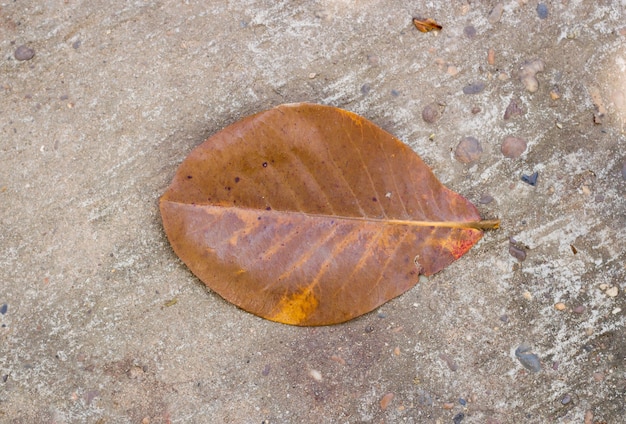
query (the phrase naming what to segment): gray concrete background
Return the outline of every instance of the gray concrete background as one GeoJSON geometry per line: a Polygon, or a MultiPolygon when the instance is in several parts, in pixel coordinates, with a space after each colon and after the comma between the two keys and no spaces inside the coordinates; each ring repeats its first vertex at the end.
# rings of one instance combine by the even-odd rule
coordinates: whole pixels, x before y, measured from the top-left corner
{"type": "Polygon", "coordinates": [[[626,1],[547,0],[547,18],[534,0],[432,2],[364,1],[85,1],[5,1],[0,4],[0,313],[0,422],[17,423],[396,423],[619,423],[625,419],[626,170],[626,1]],[[360,113],[413,147],[446,185],[477,203],[488,194],[495,200],[479,206],[484,217],[501,217],[502,229],[488,235],[462,259],[378,310],[340,326],[301,329],[265,321],[238,309],[204,287],[171,252],[161,225],[157,203],[184,157],[211,134],[249,114],[283,103],[301,101],[329,104],[360,113]],[[477,137],[485,150],[477,164],[462,165],[451,152],[465,135],[477,137]],[[542,59],[538,92],[528,92],[517,76],[525,60],[542,59]],[[519,160],[504,158],[499,146],[506,135],[525,137],[529,147],[519,160]],[[530,373],[513,354],[525,342],[541,360],[541,372],[530,373]],[[434,17],[445,28],[439,33],[419,33],[411,23],[412,16],[434,17]],[[446,104],[442,118],[432,125],[421,120],[422,109],[432,101],[446,104]],[[510,236],[529,248],[522,263],[508,253],[510,236]],[[511,100],[516,98],[526,114],[506,120],[502,117],[511,100]],[[20,44],[35,50],[33,59],[18,62],[13,54],[20,44]],[[536,188],[520,181],[521,173],[540,172],[536,188]],[[480,82],[486,86],[479,94],[464,94],[463,88],[480,82]],[[490,48],[496,53],[492,64],[486,59],[490,48]]]}

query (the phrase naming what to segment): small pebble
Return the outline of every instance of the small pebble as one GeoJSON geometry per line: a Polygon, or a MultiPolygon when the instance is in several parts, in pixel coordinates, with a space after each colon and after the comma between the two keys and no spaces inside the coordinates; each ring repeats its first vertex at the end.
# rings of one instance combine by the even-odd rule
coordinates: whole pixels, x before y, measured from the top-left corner
{"type": "Polygon", "coordinates": [[[550,91],[550,93],[549,93],[552,100],[556,100],[560,99],[561,95],[560,90],[558,87],[553,87],[550,91]]]}
{"type": "Polygon", "coordinates": [[[483,91],[485,87],[485,83],[481,82],[477,82],[469,85],[463,88],[463,93],[468,95],[477,94],[483,91]]]}
{"type": "Polygon", "coordinates": [[[520,157],[527,147],[527,143],[523,138],[512,136],[507,136],[502,143],[501,148],[501,152],[505,157],[514,159],[520,157]]]}
{"type": "Polygon", "coordinates": [[[525,87],[529,92],[535,92],[538,90],[539,84],[538,80],[536,78],[536,73],[544,71],[544,63],[541,59],[536,59],[532,61],[527,61],[523,63],[518,74],[521,81],[525,87]]]}
{"type": "Polygon", "coordinates": [[[534,172],[532,175],[528,175],[524,174],[521,176],[521,180],[526,183],[532,186],[536,186],[538,178],[538,172],[534,172]]]}
{"type": "Polygon", "coordinates": [[[322,374],[317,370],[316,370],[313,369],[309,371],[309,375],[315,380],[319,382],[322,381],[322,374]]]}
{"type": "Polygon", "coordinates": [[[489,65],[494,65],[495,63],[495,50],[492,48],[491,47],[488,51],[487,61],[489,65]]]}
{"type": "Polygon", "coordinates": [[[464,28],[464,34],[467,38],[471,39],[475,37],[477,32],[474,26],[473,25],[469,25],[464,28]]]}
{"type": "Polygon", "coordinates": [[[483,151],[481,146],[479,142],[476,138],[472,137],[464,137],[459,143],[456,148],[455,153],[455,158],[460,162],[468,164],[477,161],[480,157],[483,151]]]}
{"type": "Polygon", "coordinates": [[[536,11],[537,9],[537,13],[540,19],[546,19],[548,16],[548,9],[545,3],[539,3],[537,6],[536,11]]]}
{"type": "Polygon", "coordinates": [[[479,200],[480,205],[481,204],[487,204],[491,203],[494,199],[493,197],[487,194],[483,194],[479,200]]]}
{"type": "Polygon", "coordinates": [[[0,306],[0,314],[5,315],[7,313],[8,309],[8,305],[9,304],[5,303],[0,306]]]}
{"type": "Polygon", "coordinates": [[[441,108],[439,104],[435,103],[430,103],[423,109],[422,113],[422,117],[424,121],[431,124],[437,121],[441,116],[441,108]]]}
{"type": "Polygon", "coordinates": [[[587,410],[585,413],[584,420],[584,424],[593,424],[593,420],[594,416],[593,412],[591,410],[587,410]]]}
{"type": "Polygon", "coordinates": [[[605,377],[604,373],[600,372],[595,372],[592,374],[594,381],[599,382],[603,381],[605,377]]]}
{"type": "Polygon", "coordinates": [[[393,393],[387,393],[381,398],[380,402],[380,406],[382,410],[385,410],[389,405],[395,396],[393,393]]]}
{"type": "Polygon", "coordinates": [[[525,112],[520,103],[517,99],[511,99],[511,100],[505,111],[504,116],[504,120],[507,120],[513,117],[520,116],[524,114],[525,112]]]}
{"type": "Polygon", "coordinates": [[[459,398],[459,404],[463,406],[466,406],[467,402],[465,399],[461,398],[459,398]]]}
{"type": "Polygon", "coordinates": [[[450,402],[446,402],[442,404],[443,409],[450,410],[454,408],[454,403],[450,402]]]}
{"type": "Polygon", "coordinates": [[[623,310],[619,307],[614,308],[611,312],[614,315],[616,315],[622,311],[623,310]]]}
{"type": "Polygon", "coordinates": [[[72,45],[72,46],[74,49],[78,49],[81,45],[82,44],[81,40],[79,40],[75,41],[72,45]]]}
{"type": "Polygon", "coordinates": [[[515,355],[520,363],[528,370],[534,373],[541,371],[541,366],[539,357],[535,354],[529,353],[531,349],[529,345],[522,343],[515,351],[515,355]]]}
{"type": "Polygon", "coordinates": [[[501,2],[494,6],[490,13],[488,17],[488,21],[490,24],[494,24],[500,21],[503,12],[504,6],[502,2],[501,2]]]}
{"type": "Polygon", "coordinates": [[[24,61],[29,60],[33,58],[35,54],[35,51],[31,48],[30,48],[25,45],[21,45],[15,50],[14,55],[15,59],[19,61],[24,61]]]}
{"type": "Polygon", "coordinates": [[[509,240],[509,248],[508,250],[510,255],[519,260],[520,262],[525,260],[527,255],[526,250],[522,247],[518,245],[513,239],[509,240]]]}
{"type": "Polygon", "coordinates": [[[618,294],[618,288],[617,286],[613,286],[613,287],[607,289],[605,293],[610,297],[616,297],[618,294]]]}
{"type": "Polygon", "coordinates": [[[509,322],[509,318],[508,315],[504,314],[499,317],[500,321],[504,323],[508,323],[509,322]]]}
{"type": "Polygon", "coordinates": [[[369,84],[364,84],[363,86],[362,84],[361,90],[360,88],[362,94],[366,94],[369,93],[370,89],[371,89],[369,84]]]}
{"type": "Polygon", "coordinates": [[[310,79],[314,79],[316,77],[316,73],[309,73],[308,78],[310,79]]]}
{"type": "Polygon", "coordinates": [[[585,312],[586,308],[584,305],[576,305],[572,310],[574,313],[581,314],[585,312]]]}
{"type": "Polygon", "coordinates": [[[566,309],[566,305],[564,303],[560,302],[559,302],[554,305],[554,306],[556,310],[561,311],[565,310],[566,309]]]}
{"type": "Polygon", "coordinates": [[[464,413],[460,412],[462,413],[459,413],[453,417],[453,423],[456,424],[460,424],[463,420],[465,417],[464,413]]]}
{"type": "Polygon", "coordinates": [[[481,112],[481,108],[478,106],[473,106],[471,110],[471,113],[475,115],[481,112]]]}
{"type": "Polygon", "coordinates": [[[390,94],[394,97],[398,97],[400,94],[400,92],[394,89],[393,88],[390,92],[390,94]]]}
{"type": "Polygon", "coordinates": [[[561,403],[564,405],[566,405],[570,403],[572,399],[570,395],[568,394],[567,394],[561,399],[561,403]]]}

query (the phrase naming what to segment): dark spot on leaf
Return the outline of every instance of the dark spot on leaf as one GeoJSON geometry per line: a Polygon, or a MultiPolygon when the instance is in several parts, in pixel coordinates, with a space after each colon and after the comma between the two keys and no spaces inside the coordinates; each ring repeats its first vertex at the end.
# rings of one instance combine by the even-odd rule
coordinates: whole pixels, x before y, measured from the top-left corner
{"type": "Polygon", "coordinates": [[[372,201],[375,202],[377,202],[377,198],[376,197],[372,197],[372,201]]]}
{"type": "Polygon", "coordinates": [[[234,179],[235,183],[237,183],[241,180],[240,179],[239,177],[235,177],[234,179]]]}
{"type": "Polygon", "coordinates": [[[269,206],[265,208],[268,212],[269,211],[271,210],[271,206],[270,208],[269,206]]]}
{"type": "Polygon", "coordinates": [[[230,191],[231,189],[231,187],[230,186],[226,186],[225,189],[225,190],[230,191]]]}
{"type": "Polygon", "coordinates": [[[268,164],[267,162],[263,162],[262,166],[265,168],[269,165],[268,164]]]}
{"type": "Polygon", "coordinates": [[[190,174],[189,176],[188,174],[187,179],[192,179],[193,178],[190,174]]]}

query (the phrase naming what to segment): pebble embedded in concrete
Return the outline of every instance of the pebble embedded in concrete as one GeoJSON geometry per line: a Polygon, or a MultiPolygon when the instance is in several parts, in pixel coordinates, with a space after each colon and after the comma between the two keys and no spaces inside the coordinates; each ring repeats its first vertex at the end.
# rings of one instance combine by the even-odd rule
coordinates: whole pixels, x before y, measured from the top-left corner
{"type": "Polygon", "coordinates": [[[539,357],[535,354],[530,352],[531,348],[528,344],[522,343],[515,351],[515,355],[520,363],[528,370],[534,373],[541,371],[541,366],[539,357]]]}
{"type": "Polygon", "coordinates": [[[517,99],[511,99],[511,100],[505,111],[504,116],[504,120],[507,120],[511,118],[523,115],[525,112],[524,108],[521,105],[521,101],[517,99]]]}
{"type": "Polygon", "coordinates": [[[468,95],[477,94],[483,91],[485,87],[485,83],[481,82],[475,82],[468,85],[463,88],[463,93],[468,95]]]}
{"type": "Polygon", "coordinates": [[[15,59],[19,61],[26,61],[31,59],[34,57],[35,53],[34,49],[30,48],[25,45],[21,45],[15,50],[14,55],[15,59]]]}
{"type": "Polygon", "coordinates": [[[477,161],[480,157],[483,151],[479,141],[474,137],[464,137],[458,144],[455,151],[455,158],[460,162],[467,164],[477,161]]]}
{"type": "Polygon", "coordinates": [[[532,93],[537,91],[539,87],[539,83],[536,77],[536,73],[544,71],[544,62],[539,59],[524,62],[520,69],[519,74],[520,81],[522,82],[526,89],[528,91],[532,93]]]}
{"type": "Polygon", "coordinates": [[[527,147],[527,143],[523,138],[519,137],[511,136],[507,136],[502,143],[501,148],[501,152],[505,157],[514,159],[519,157],[523,154],[527,147]]]}
{"type": "Polygon", "coordinates": [[[423,109],[422,114],[422,119],[426,122],[431,124],[436,122],[441,117],[442,111],[442,106],[435,102],[429,104],[423,109]]]}

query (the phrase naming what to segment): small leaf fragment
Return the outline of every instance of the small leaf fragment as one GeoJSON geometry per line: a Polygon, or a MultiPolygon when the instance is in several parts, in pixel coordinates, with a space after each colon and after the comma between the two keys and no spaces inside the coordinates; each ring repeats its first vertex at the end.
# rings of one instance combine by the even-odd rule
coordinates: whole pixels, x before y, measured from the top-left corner
{"type": "Polygon", "coordinates": [[[416,17],[412,21],[415,26],[419,31],[425,33],[435,30],[439,31],[443,27],[434,20],[430,18],[425,19],[416,17]]]}

